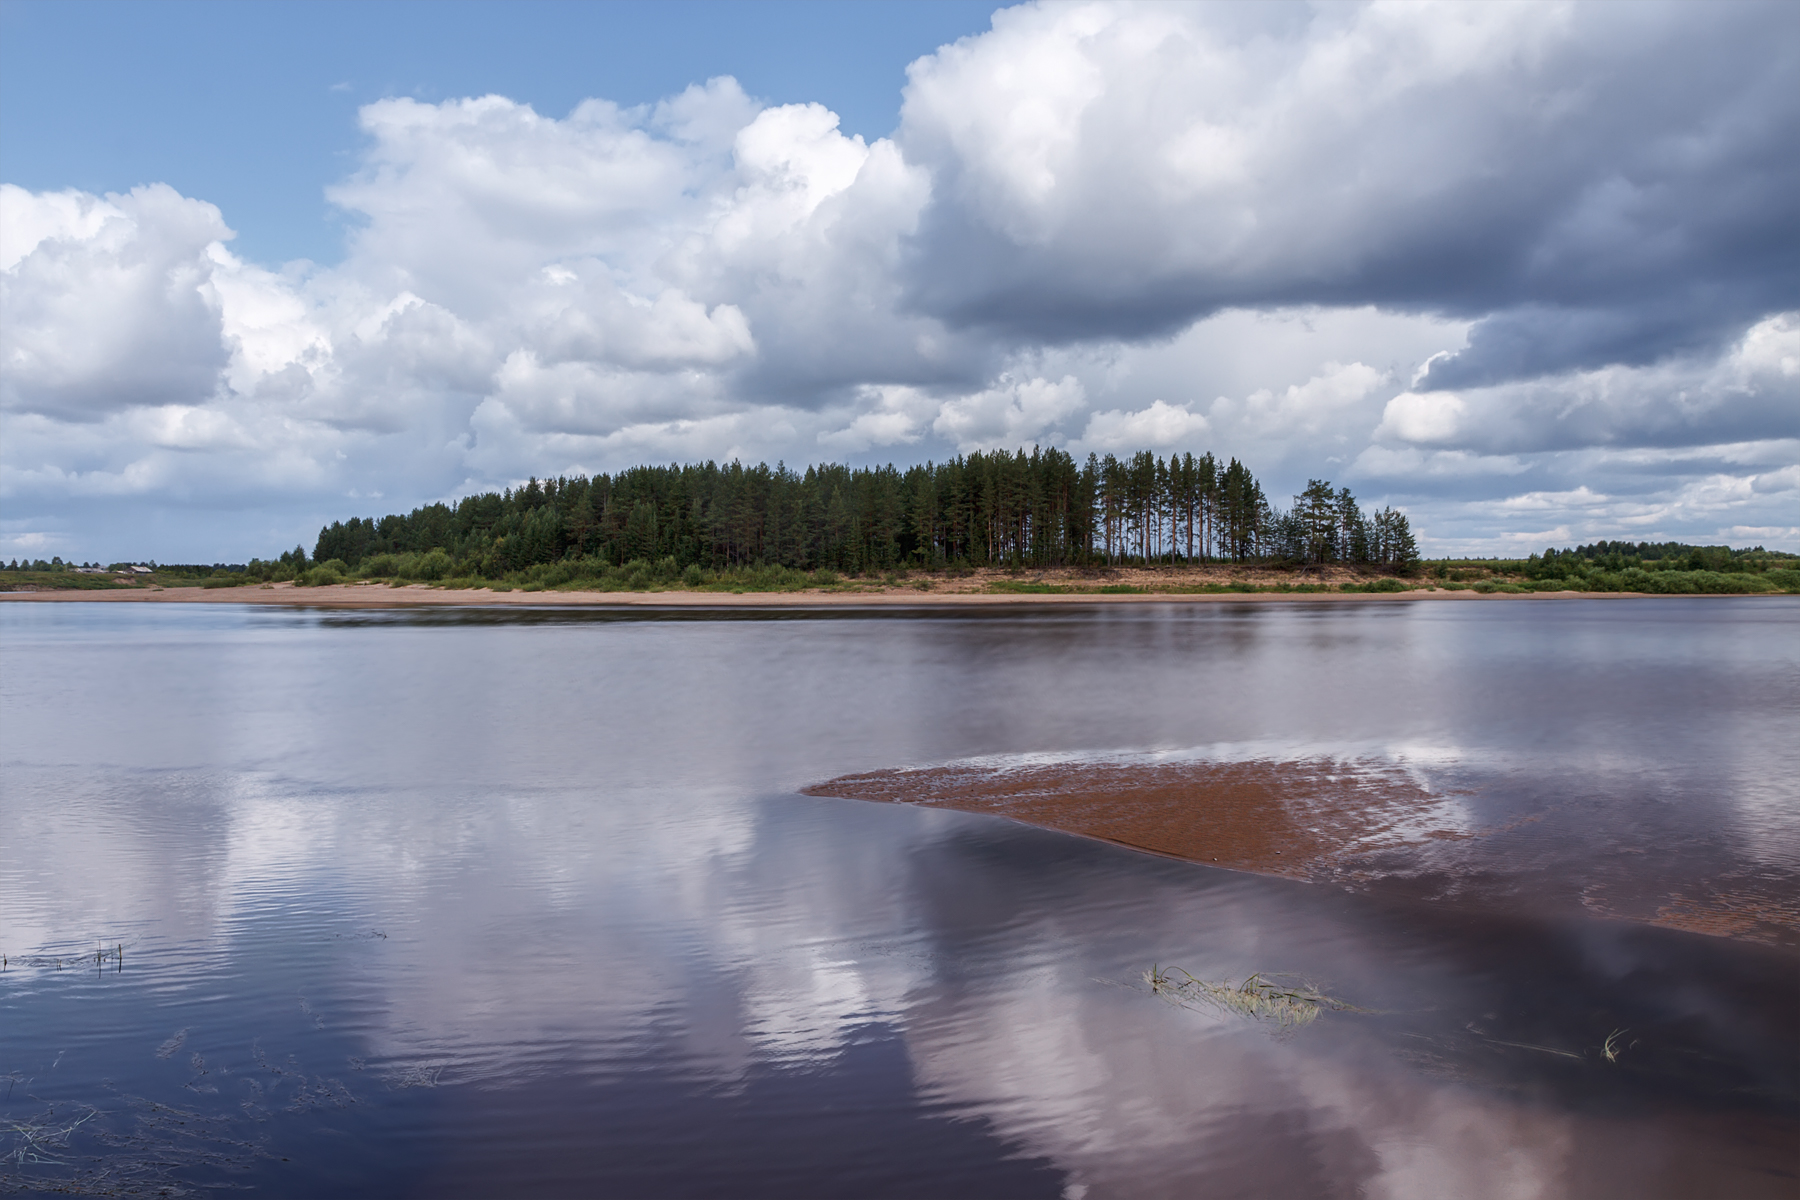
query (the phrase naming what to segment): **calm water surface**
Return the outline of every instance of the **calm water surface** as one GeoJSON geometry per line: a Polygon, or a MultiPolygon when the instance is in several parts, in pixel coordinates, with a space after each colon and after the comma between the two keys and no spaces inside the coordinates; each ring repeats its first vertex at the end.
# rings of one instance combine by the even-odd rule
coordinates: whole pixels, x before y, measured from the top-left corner
{"type": "Polygon", "coordinates": [[[1800,1194],[1800,949],[1800,604],[1788,598],[1161,606],[964,613],[321,612],[168,605],[0,604],[0,1189],[234,1188],[297,1195],[1159,1196],[1791,1196],[1800,1194]],[[969,757],[1073,752],[1233,756],[1327,755],[1400,761],[1458,800],[1475,837],[1411,855],[1351,890],[1229,873],[967,814],[801,797],[796,788],[848,772],[969,757]],[[1155,962],[1214,978],[1292,971],[1360,1007],[1292,1033],[1161,1004],[1137,980],[1155,962]],[[1737,931],[1715,938],[1626,916],[1737,931]]]}

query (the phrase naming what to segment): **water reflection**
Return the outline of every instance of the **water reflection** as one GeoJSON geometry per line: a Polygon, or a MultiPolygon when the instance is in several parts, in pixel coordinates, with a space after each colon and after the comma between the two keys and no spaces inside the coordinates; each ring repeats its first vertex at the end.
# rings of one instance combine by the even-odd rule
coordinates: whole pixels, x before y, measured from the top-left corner
{"type": "Polygon", "coordinates": [[[1593,918],[1580,890],[1542,886],[1565,871],[1618,888],[1737,870],[1792,893],[1797,839],[1791,793],[1800,607],[1757,601],[1174,609],[656,620],[566,612],[328,614],[0,605],[0,939],[11,954],[125,943],[125,971],[13,967],[0,980],[0,1059],[13,1120],[101,1110],[44,1163],[7,1165],[45,1178],[161,1156],[180,1181],[250,1183],[277,1194],[611,1193],[1105,1195],[1791,1195],[1797,1094],[1793,951],[1593,918]],[[1483,862],[1415,863],[1393,889],[1357,894],[1176,864],[964,814],[798,797],[797,786],[852,771],[981,755],[1166,750],[1230,745],[1428,748],[1430,769],[1479,778],[1492,812],[1552,811],[1483,862]],[[1153,961],[1216,977],[1291,969],[1376,1012],[1332,1016],[1286,1040],[1241,1022],[1166,1008],[1129,985],[1153,961]],[[178,1136],[152,1105],[175,1106],[211,1132],[178,1136]],[[1615,1028],[1633,1040],[1614,1064],[1598,1052],[1615,1028]]]}

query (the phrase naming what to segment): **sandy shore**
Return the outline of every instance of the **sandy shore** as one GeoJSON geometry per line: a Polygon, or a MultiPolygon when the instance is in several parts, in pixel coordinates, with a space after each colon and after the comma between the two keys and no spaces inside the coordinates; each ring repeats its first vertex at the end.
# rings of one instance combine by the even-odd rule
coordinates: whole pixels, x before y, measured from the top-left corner
{"type": "Polygon", "coordinates": [[[233,588],[168,587],[0,592],[0,601],[30,602],[266,604],[329,608],[443,606],[631,606],[701,608],[772,607],[904,607],[1133,604],[1156,603],[1310,603],[1529,600],[1634,596],[1623,593],[1552,592],[1520,594],[1425,589],[1393,593],[1082,593],[1042,594],[918,588],[902,584],[784,592],[726,592],[692,591],[609,592],[548,590],[535,592],[439,588],[421,584],[393,587],[382,584],[349,584],[309,587],[281,583],[233,588]]]}

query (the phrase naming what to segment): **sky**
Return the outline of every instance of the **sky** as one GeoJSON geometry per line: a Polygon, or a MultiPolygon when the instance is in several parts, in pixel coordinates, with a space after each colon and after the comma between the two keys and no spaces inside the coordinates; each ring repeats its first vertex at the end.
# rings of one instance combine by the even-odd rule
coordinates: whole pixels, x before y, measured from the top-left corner
{"type": "Polygon", "coordinates": [[[1054,445],[1075,453],[1208,451],[1246,461],[1278,503],[1318,477],[1408,512],[1426,554],[1517,554],[1604,538],[1800,548],[1800,50],[1800,8],[1759,4],[703,4],[54,4],[4,0],[0,29],[0,557],[235,562],[314,542],[320,526],[550,476],[669,461],[920,462],[974,450],[1054,445]]]}

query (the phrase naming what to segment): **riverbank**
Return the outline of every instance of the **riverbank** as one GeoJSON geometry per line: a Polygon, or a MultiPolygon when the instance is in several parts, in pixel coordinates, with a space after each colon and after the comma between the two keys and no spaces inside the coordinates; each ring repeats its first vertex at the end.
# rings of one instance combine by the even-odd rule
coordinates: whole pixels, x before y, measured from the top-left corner
{"type": "Polygon", "coordinates": [[[1272,563],[1117,565],[1034,569],[960,566],[843,575],[827,568],[805,571],[783,567],[677,568],[674,559],[597,567],[581,561],[540,564],[500,579],[408,574],[401,560],[377,556],[356,569],[334,561],[297,573],[287,567],[165,567],[127,572],[0,570],[0,594],[155,594],[158,599],[363,605],[375,594],[382,604],[796,604],[963,602],[1056,597],[1073,600],[1300,597],[1579,594],[1649,595],[1800,594],[1800,570],[1720,574],[1710,571],[1664,570],[1538,578],[1515,563],[1439,562],[1404,576],[1344,565],[1302,567],[1272,563]],[[290,591],[310,597],[305,601],[270,594],[290,591]]]}
{"type": "Polygon", "coordinates": [[[873,583],[766,592],[679,588],[625,592],[570,589],[522,590],[362,582],[305,587],[282,583],[223,588],[198,586],[126,587],[104,590],[24,590],[0,592],[0,601],[22,602],[250,604],[332,608],[392,608],[441,606],[560,607],[910,607],[1242,602],[1342,603],[1375,600],[1409,602],[1644,597],[1643,593],[1597,593],[1573,591],[1519,592],[1456,590],[1421,585],[1398,591],[1334,591],[1321,584],[1317,590],[1124,590],[1132,585],[1113,585],[1120,590],[1045,591],[989,586],[920,588],[914,585],[873,583]]]}
{"type": "Polygon", "coordinates": [[[1037,593],[924,591],[900,587],[738,593],[692,590],[613,592],[546,590],[536,592],[355,584],[298,587],[281,583],[228,589],[189,587],[79,591],[0,592],[0,602],[159,603],[213,603],[338,608],[382,608],[448,606],[524,606],[729,607],[897,607],[1059,605],[1214,602],[1323,602],[1524,599],[1599,597],[1620,599],[1638,594],[1565,592],[1485,593],[1424,588],[1390,593],[1294,592],[1037,593]]]}

